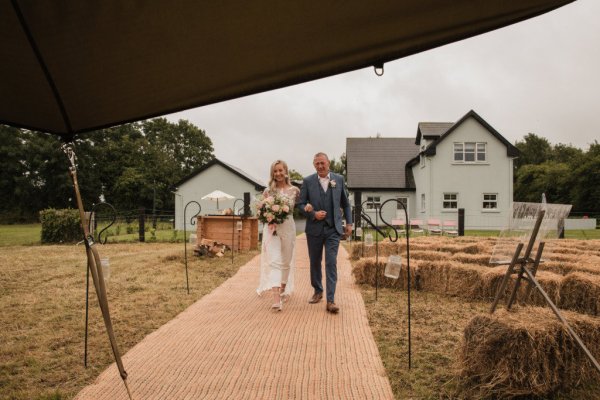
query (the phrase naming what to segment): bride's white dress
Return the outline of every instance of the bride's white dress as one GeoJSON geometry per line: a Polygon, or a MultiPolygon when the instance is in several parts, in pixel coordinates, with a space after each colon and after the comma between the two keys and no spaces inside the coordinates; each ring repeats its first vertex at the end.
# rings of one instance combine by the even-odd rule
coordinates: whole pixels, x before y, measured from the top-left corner
{"type": "MultiPolygon", "coordinates": [[[[269,291],[274,287],[280,287],[282,283],[286,284],[284,295],[289,295],[293,292],[294,284],[295,256],[295,249],[296,229],[292,211],[282,224],[276,225],[276,235],[274,235],[266,223],[263,227],[259,286],[256,293],[260,294],[265,291],[269,291]]],[[[299,191],[296,187],[292,186],[286,189],[278,190],[278,194],[288,197],[290,201],[291,210],[294,210],[294,205],[299,195],[299,191]]],[[[264,193],[268,195],[268,188],[264,193]]]]}

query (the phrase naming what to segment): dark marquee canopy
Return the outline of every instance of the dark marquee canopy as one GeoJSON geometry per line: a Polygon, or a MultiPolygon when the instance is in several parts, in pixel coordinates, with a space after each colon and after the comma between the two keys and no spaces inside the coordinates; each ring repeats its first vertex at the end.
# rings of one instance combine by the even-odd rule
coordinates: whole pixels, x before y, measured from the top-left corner
{"type": "Polygon", "coordinates": [[[542,14],[568,3],[573,0],[452,0],[292,1],[147,1],[1,0],[0,7],[0,123],[57,134],[67,139],[75,134],[257,93],[383,63],[495,29],[542,14]]]}

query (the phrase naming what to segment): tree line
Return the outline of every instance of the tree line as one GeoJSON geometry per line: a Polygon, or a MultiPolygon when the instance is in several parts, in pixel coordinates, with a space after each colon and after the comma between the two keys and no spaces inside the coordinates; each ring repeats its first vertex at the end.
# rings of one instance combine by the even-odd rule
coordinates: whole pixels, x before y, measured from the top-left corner
{"type": "MultiPolygon", "coordinates": [[[[183,119],[173,124],[162,117],[82,134],[74,142],[81,191],[86,208],[105,199],[119,210],[136,210],[140,207],[174,210],[174,184],[214,158],[212,141],[203,130],[183,119]]],[[[0,223],[37,221],[41,209],[75,207],[73,185],[67,172],[69,163],[61,148],[61,141],[56,136],[0,125],[0,223]]],[[[521,152],[515,162],[514,201],[540,202],[542,192],[551,203],[573,204],[573,211],[600,215],[600,144],[596,141],[585,151],[570,145],[561,144],[553,145],[546,139],[531,133],[514,144],[521,152]]],[[[332,158],[330,169],[346,176],[346,155],[342,154],[338,159],[332,158]]],[[[302,180],[301,174],[291,170],[292,179],[302,180]]]]}
{"type": "Polygon", "coordinates": [[[545,193],[548,203],[573,204],[573,212],[586,212],[596,215],[600,214],[600,144],[596,141],[590,145],[587,151],[569,145],[561,144],[553,145],[545,138],[530,133],[522,140],[515,143],[520,152],[519,158],[515,159],[514,190],[514,201],[540,202],[542,193],[545,193]]]}
{"type": "MultiPolygon", "coordinates": [[[[74,142],[74,148],[77,158],[78,179],[84,204],[88,208],[104,199],[120,210],[136,210],[141,207],[173,210],[174,206],[173,184],[214,158],[212,141],[204,131],[184,119],[172,124],[163,117],[80,134],[74,142]]],[[[73,185],[68,173],[69,162],[61,149],[61,140],[53,135],[0,125],[0,222],[27,222],[36,221],[40,210],[48,208],[76,208],[73,185]]]]}

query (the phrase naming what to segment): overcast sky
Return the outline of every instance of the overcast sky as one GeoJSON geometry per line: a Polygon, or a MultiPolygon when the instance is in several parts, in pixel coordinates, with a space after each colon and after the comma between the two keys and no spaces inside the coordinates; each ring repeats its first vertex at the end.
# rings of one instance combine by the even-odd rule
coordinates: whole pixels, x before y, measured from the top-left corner
{"type": "Polygon", "coordinates": [[[585,149],[595,140],[600,140],[599,118],[600,114],[600,0],[580,0],[552,12],[517,24],[386,64],[384,76],[379,77],[369,68],[290,87],[168,115],[169,120],[187,119],[205,131],[213,142],[216,157],[240,168],[263,182],[267,182],[270,163],[276,159],[285,159],[290,167],[305,175],[313,172],[312,157],[317,151],[324,151],[337,160],[344,151],[347,137],[415,137],[418,122],[455,122],[472,109],[512,143],[523,138],[529,132],[546,137],[552,144],[567,143],[585,149]]]}

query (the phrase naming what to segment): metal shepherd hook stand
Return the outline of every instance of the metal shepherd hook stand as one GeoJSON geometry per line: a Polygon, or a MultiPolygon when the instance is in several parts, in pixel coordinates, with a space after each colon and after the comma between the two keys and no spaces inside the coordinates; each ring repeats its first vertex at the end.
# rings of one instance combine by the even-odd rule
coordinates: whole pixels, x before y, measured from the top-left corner
{"type": "MultiPolygon", "coordinates": [[[[84,351],[84,365],[87,369],[88,340],[88,336],[89,296],[89,275],[90,269],[88,263],[88,267],[86,270],[86,299],[85,322],[85,328],[84,351]]],[[[94,215],[97,207],[102,206],[107,206],[112,210],[111,218],[111,222],[98,233],[95,241],[101,244],[106,244],[108,234],[104,236],[104,243],[101,239],[101,235],[111,226],[115,223],[117,217],[117,213],[115,208],[111,204],[104,202],[93,205],[90,215],[94,215]]],[[[88,222],[88,231],[91,231],[91,226],[92,218],[90,218],[88,222]]]]}
{"type": "MultiPolygon", "coordinates": [[[[365,214],[361,204],[361,218],[372,228],[383,237],[388,237],[391,242],[397,242],[399,237],[397,229],[383,218],[382,210],[385,205],[390,202],[395,202],[403,207],[405,215],[405,219],[408,223],[408,213],[405,205],[397,199],[390,199],[381,204],[376,215],[376,223],[373,223],[370,217],[366,214],[365,214]],[[382,231],[377,225],[377,214],[380,217],[382,222],[394,232],[394,238],[390,233],[382,231]]],[[[407,295],[408,321],[408,367],[410,370],[412,366],[411,323],[411,282],[410,261],[409,240],[410,232],[407,228],[406,233],[407,270],[407,295]]],[[[376,295],[377,297],[378,275],[378,250],[377,248],[376,261],[376,295]]]]}
{"type": "Polygon", "coordinates": [[[85,222],[85,213],[77,179],[76,158],[72,145],[64,143],[62,147],[70,162],[69,172],[71,176],[73,183],[84,236],[84,242],[86,249],[88,267],[91,272],[99,303],[115,360],[121,377],[126,388],[129,399],[133,399],[127,381],[127,373],[124,368],[114,333],[107,300],[106,289],[102,272],[99,253],[95,247],[94,237],[89,233],[87,224],[85,222]]]}
{"type": "MultiPolygon", "coordinates": [[[[233,265],[234,259],[234,235],[236,230],[235,227],[235,217],[237,213],[236,212],[236,205],[238,201],[242,201],[243,203],[243,199],[236,199],[233,204],[232,211],[232,231],[231,252],[231,261],[233,265]]],[[[240,242],[239,244],[240,249],[241,248],[241,244],[240,242]]],[[[240,241],[241,243],[241,238],[240,236],[240,241]]]]}
{"type": "Polygon", "coordinates": [[[196,222],[196,217],[200,214],[201,210],[201,205],[196,201],[192,200],[185,205],[184,210],[183,218],[184,236],[184,258],[185,262],[186,280],[187,294],[189,295],[190,292],[189,289],[188,262],[187,261],[187,241],[186,232],[187,234],[186,225],[187,220],[186,215],[187,207],[193,203],[197,205],[199,209],[196,214],[193,215],[190,219],[190,224],[195,226],[196,222]]]}

